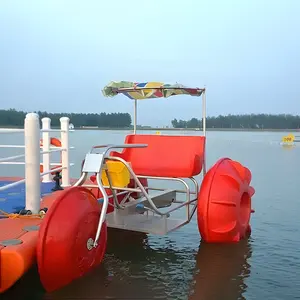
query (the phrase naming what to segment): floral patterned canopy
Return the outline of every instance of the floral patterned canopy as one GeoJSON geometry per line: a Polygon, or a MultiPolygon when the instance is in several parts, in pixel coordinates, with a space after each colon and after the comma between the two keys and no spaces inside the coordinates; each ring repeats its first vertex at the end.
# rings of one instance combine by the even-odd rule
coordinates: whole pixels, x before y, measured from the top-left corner
{"type": "Polygon", "coordinates": [[[205,89],[203,88],[189,88],[180,84],[166,84],[159,82],[154,82],[138,83],[125,81],[121,81],[117,82],[113,81],[103,88],[102,92],[105,97],[112,97],[117,95],[121,93],[131,99],[138,100],[153,98],[165,98],[176,95],[181,95],[200,96],[205,89]]]}

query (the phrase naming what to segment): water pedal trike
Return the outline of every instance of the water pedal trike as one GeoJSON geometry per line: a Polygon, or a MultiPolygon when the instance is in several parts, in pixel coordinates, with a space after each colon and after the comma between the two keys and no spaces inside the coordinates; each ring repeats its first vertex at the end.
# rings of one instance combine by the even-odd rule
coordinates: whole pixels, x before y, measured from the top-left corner
{"type": "Polygon", "coordinates": [[[250,185],[252,172],[238,162],[227,158],[220,159],[206,172],[205,146],[206,140],[205,105],[205,89],[187,88],[178,85],[172,86],[159,83],[150,83],[136,84],[128,82],[111,82],[104,90],[105,96],[112,96],[122,93],[135,100],[134,134],[127,135],[124,144],[94,146],[86,156],[83,163],[81,177],[72,187],[58,193],[58,198],[46,214],[40,228],[37,250],[38,265],[42,283],[48,291],[58,289],[84,274],[101,263],[105,252],[107,240],[107,227],[131,231],[162,235],[173,231],[190,222],[197,210],[198,227],[202,240],[208,243],[227,243],[238,242],[250,233],[251,198],[255,191],[250,185]],[[164,97],[181,94],[188,94],[194,96],[203,96],[203,136],[140,134],[136,134],[136,111],[137,99],[164,97]],[[159,187],[155,182],[170,182],[159,187]],[[203,178],[201,185],[198,177],[202,172],[203,178]],[[177,188],[178,183],[182,185],[181,189],[177,188]]]}

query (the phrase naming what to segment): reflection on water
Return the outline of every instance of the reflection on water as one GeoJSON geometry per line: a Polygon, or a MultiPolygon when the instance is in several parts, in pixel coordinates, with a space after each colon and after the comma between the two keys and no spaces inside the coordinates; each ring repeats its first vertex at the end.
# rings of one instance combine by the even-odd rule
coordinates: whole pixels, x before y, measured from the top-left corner
{"type": "Polygon", "coordinates": [[[201,243],[196,258],[196,273],[192,285],[192,289],[190,295],[189,300],[196,300],[225,299],[244,299],[243,294],[246,290],[247,286],[244,281],[250,274],[250,265],[248,260],[251,256],[251,247],[248,240],[244,240],[237,244],[231,244],[225,245],[201,243]]]}
{"type": "Polygon", "coordinates": [[[149,244],[148,238],[146,234],[130,232],[122,232],[110,229],[107,251],[104,262],[98,269],[61,290],[46,296],[44,299],[51,299],[55,300],[62,299],[107,299],[111,298],[116,299],[176,299],[168,296],[168,284],[177,279],[173,269],[174,265],[179,265],[180,253],[168,248],[162,249],[157,248],[153,249],[149,244]]]}
{"type": "Polygon", "coordinates": [[[91,273],[60,290],[50,294],[45,293],[38,279],[37,271],[33,270],[21,282],[5,295],[3,299],[25,299],[36,300],[49,299],[53,300],[92,299],[166,299],[174,300],[181,299],[197,300],[224,299],[244,299],[242,295],[247,287],[243,280],[250,274],[250,266],[247,260],[251,254],[250,243],[246,240],[238,244],[224,245],[217,245],[201,243],[198,252],[190,248],[184,248],[184,245],[173,245],[165,241],[163,247],[158,237],[148,238],[146,234],[127,232],[120,232],[109,229],[109,240],[106,257],[102,265],[91,273]]]}

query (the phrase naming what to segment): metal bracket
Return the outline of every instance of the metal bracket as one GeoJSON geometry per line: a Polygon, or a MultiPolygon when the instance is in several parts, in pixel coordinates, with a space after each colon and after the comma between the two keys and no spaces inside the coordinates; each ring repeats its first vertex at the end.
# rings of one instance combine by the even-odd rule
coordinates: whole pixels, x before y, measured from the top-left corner
{"type": "Polygon", "coordinates": [[[104,159],[104,155],[103,154],[95,153],[87,153],[85,159],[84,164],[82,170],[82,172],[89,173],[99,173],[104,159]]]}

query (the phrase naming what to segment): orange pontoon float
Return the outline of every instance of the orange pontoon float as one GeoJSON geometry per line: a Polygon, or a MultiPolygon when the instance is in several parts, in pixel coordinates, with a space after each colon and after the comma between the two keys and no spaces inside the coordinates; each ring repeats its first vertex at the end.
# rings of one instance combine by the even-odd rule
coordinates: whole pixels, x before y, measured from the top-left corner
{"type": "MultiPolygon", "coordinates": [[[[250,186],[251,176],[250,170],[238,162],[227,158],[220,159],[206,173],[206,108],[205,89],[185,87],[181,85],[169,85],[157,82],[135,83],[123,82],[112,82],[103,89],[103,93],[107,98],[122,94],[134,100],[134,133],[126,136],[124,144],[94,146],[86,156],[82,164],[81,177],[70,187],[45,197],[43,206],[48,208],[42,220],[36,221],[40,227],[32,242],[36,247],[36,257],[41,281],[48,292],[61,288],[77,278],[82,276],[102,262],[106,248],[108,227],[124,230],[155,234],[167,234],[190,222],[197,211],[198,227],[202,240],[208,243],[236,243],[251,233],[250,218],[252,211],[251,199],[255,192],[254,188],[250,186]],[[175,96],[176,95],[189,95],[198,97],[202,96],[203,128],[203,135],[188,136],[156,134],[136,134],[137,100],[175,96]],[[168,181],[170,186],[158,188],[151,186],[148,181],[168,181]],[[183,188],[179,190],[174,183],[180,183],[183,188]],[[202,172],[203,179],[201,184],[199,176],[202,172]]],[[[30,252],[30,261],[34,252],[30,252]]]]}

